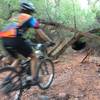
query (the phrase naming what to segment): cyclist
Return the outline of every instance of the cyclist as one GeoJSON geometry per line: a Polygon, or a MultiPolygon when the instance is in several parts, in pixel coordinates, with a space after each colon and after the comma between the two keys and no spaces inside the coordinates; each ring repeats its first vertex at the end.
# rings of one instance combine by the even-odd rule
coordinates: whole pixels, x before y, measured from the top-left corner
{"type": "Polygon", "coordinates": [[[47,41],[52,42],[52,40],[41,30],[39,26],[39,22],[32,16],[32,13],[35,13],[35,9],[32,3],[21,3],[20,7],[20,11],[18,15],[15,17],[13,17],[9,20],[11,20],[11,23],[4,28],[5,29],[0,32],[0,36],[2,39],[2,43],[4,48],[14,59],[13,64],[12,62],[11,66],[15,66],[17,67],[18,71],[19,69],[20,68],[16,66],[18,66],[19,66],[20,59],[18,55],[19,54],[23,55],[25,57],[30,57],[31,59],[31,68],[32,78],[32,82],[35,83],[37,82],[35,75],[36,70],[35,68],[37,60],[35,55],[32,49],[26,40],[23,36],[29,28],[34,28],[36,33],[44,40],[47,41]]]}

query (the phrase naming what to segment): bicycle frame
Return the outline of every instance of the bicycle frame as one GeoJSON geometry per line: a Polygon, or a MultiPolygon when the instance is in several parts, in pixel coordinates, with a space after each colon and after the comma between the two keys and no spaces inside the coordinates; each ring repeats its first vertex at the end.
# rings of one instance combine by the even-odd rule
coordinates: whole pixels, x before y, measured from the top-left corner
{"type": "MultiPolygon", "coordinates": [[[[29,60],[25,60],[25,61],[20,63],[21,67],[21,71],[20,72],[16,72],[16,68],[13,68],[15,70],[16,74],[20,79],[18,82],[21,82],[17,85],[16,83],[17,87],[19,86],[21,88],[16,88],[18,89],[14,90],[15,91],[19,91],[18,94],[18,98],[20,96],[21,98],[22,92],[25,90],[23,89],[27,89],[32,88],[30,87],[35,85],[31,84],[30,85],[26,83],[26,85],[23,85],[24,80],[27,81],[26,78],[29,74],[30,77],[31,74],[30,65],[31,67],[30,63],[31,59],[27,59],[29,60]]],[[[52,77],[46,81],[46,84],[48,84],[43,86],[39,85],[42,83],[35,84],[38,85],[41,89],[45,89],[49,88],[49,87],[51,84],[53,80],[54,76],[54,67],[53,62],[49,59],[44,56],[46,55],[41,55],[41,53],[38,57],[38,61],[39,63],[38,64],[40,65],[37,65],[36,76],[38,79],[39,77],[39,71],[43,71],[44,71],[44,74],[46,70],[47,74],[49,74],[48,70],[47,66],[48,67],[46,64],[46,62],[49,62],[50,66],[50,67],[52,70],[51,74],[48,76],[52,77]],[[43,70],[42,69],[42,67],[43,65],[45,69],[43,70]]],[[[45,46],[43,49],[42,49],[41,49],[43,45],[39,46],[41,47],[37,46],[40,48],[36,48],[36,51],[40,50],[40,52],[44,52],[42,50],[44,49],[47,50],[45,46]]],[[[1,73],[3,69],[4,70],[6,71],[8,69],[3,68],[1,70],[0,68],[1,73]]],[[[8,70],[13,72],[12,68],[10,68],[10,69],[8,70]]],[[[12,91],[11,89],[11,92],[13,92],[13,89],[12,91]]]]}

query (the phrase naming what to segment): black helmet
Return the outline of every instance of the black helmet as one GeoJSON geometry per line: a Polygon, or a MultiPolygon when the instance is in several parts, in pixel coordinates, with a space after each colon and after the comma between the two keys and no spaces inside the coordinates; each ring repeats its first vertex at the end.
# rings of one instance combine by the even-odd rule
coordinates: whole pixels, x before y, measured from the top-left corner
{"type": "Polygon", "coordinates": [[[27,10],[25,11],[35,12],[35,8],[32,3],[21,3],[21,10],[27,10]]]}

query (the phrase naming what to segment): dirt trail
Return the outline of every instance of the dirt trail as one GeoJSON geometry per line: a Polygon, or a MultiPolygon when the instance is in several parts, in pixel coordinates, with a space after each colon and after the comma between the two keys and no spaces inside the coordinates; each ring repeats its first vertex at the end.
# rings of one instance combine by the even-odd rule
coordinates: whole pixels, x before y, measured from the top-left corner
{"type": "MultiPolygon", "coordinates": [[[[64,100],[100,100],[100,76],[98,72],[97,71],[99,67],[99,61],[98,59],[98,63],[94,61],[92,58],[94,57],[90,57],[90,61],[83,64],[80,63],[83,57],[84,57],[84,53],[72,53],[74,54],[64,55],[59,58],[59,62],[55,64],[55,78],[51,87],[47,90],[43,91],[39,89],[36,87],[34,87],[29,90],[23,94],[22,100],[38,100],[37,97],[38,96],[42,94],[48,96],[50,100],[62,100],[60,99],[56,99],[60,96],[64,95],[66,96],[65,99],[61,99],[64,100]]],[[[0,100],[4,100],[5,99],[0,99],[0,100]]]]}

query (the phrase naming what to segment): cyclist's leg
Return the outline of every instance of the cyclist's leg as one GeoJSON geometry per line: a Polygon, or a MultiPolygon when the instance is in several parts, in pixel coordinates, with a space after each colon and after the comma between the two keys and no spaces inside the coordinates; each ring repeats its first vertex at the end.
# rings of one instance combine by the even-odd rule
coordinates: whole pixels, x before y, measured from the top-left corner
{"type": "Polygon", "coordinates": [[[2,66],[11,65],[14,59],[13,60],[13,56],[12,58],[9,54],[9,56],[6,56],[1,59],[1,64],[2,66]]]}
{"type": "Polygon", "coordinates": [[[31,68],[32,78],[35,79],[36,77],[36,67],[37,59],[35,54],[33,52],[31,55],[30,53],[31,61],[31,68]]]}
{"type": "MultiPolygon", "coordinates": [[[[9,54],[11,57],[13,61],[11,61],[13,62],[9,64],[13,67],[17,67],[18,72],[20,70],[19,66],[20,58],[18,57],[17,52],[13,51],[13,48],[10,48],[10,49],[6,49],[9,54]],[[16,55],[16,56],[15,57],[15,55],[16,55]]],[[[7,48],[7,46],[5,47],[7,48]]],[[[8,58],[7,57],[7,59],[8,59],[8,58]]]]}
{"type": "MultiPolygon", "coordinates": [[[[12,67],[16,67],[19,66],[19,60],[20,60],[18,56],[18,54],[16,48],[16,38],[4,38],[3,41],[3,46],[6,51],[11,57],[13,61],[11,65],[12,67]]],[[[18,69],[19,71],[19,68],[18,69]]]]}
{"type": "Polygon", "coordinates": [[[36,74],[36,65],[37,59],[33,50],[29,43],[25,40],[26,39],[21,38],[17,41],[19,41],[19,47],[17,49],[19,53],[23,55],[23,56],[27,58],[30,57],[31,59],[31,68],[32,78],[33,80],[36,74]],[[23,46],[23,44],[24,44],[24,45],[23,46]]]}
{"type": "MultiPolygon", "coordinates": [[[[2,44],[3,42],[3,46],[5,50],[11,57],[13,61],[12,62],[10,65],[12,67],[17,67],[18,72],[20,70],[19,65],[19,60],[18,55],[15,48],[16,47],[15,43],[15,39],[11,38],[4,38],[2,44]]],[[[6,77],[5,81],[9,81],[9,79],[15,74],[10,73],[8,77],[7,75],[7,79],[6,77]]]]}

